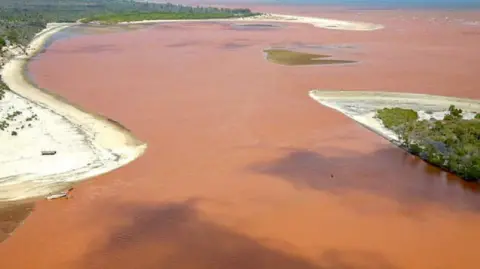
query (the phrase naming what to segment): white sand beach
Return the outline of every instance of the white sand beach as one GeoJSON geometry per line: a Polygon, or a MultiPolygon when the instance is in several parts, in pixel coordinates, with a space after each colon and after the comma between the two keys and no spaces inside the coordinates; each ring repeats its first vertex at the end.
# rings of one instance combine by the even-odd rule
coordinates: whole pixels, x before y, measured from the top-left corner
{"type": "Polygon", "coordinates": [[[412,109],[419,113],[420,118],[432,117],[436,119],[442,119],[451,104],[463,110],[464,118],[473,118],[476,112],[480,112],[480,100],[423,94],[388,92],[343,91],[315,90],[309,91],[309,96],[321,104],[338,111],[391,142],[396,145],[400,144],[400,140],[396,134],[384,126],[380,119],[375,117],[377,109],[397,107],[412,109]]]}
{"type": "Polygon", "coordinates": [[[45,91],[39,89],[29,83],[23,75],[23,70],[28,60],[41,50],[47,39],[55,33],[76,24],[48,24],[46,29],[37,34],[29,46],[28,55],[15,56],[2,67],[2,79],[8,85],[12,92],[7,91],[3,100],[0,101],[0,116],[4,117],[17,111],[22,113],[9,122],[9,126],[5,130],[0,132],[0,150],[2,154],[0,158],[0,201],[13,201],[47,196],[69,188],[73,183],[83,180],[108,172],[126,164],[139,157],[146,150],[146,144],[138,140],[127,130],[118,124],[103,117],[86,112],[45,91]],[[55,155],[42,155],[42,151],[55,151],[55,155]]]}

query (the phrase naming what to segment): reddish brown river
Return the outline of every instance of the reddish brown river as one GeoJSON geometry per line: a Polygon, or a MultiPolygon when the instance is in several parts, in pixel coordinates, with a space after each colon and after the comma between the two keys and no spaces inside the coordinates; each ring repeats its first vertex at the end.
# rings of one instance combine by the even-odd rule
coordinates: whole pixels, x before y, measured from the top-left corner
{"type": "Polygon", "coordinates": [[[474,13],[452,13],[447,21],[442,13],[384,11],[323,13],[309,9],[307,13],[347,19],[383,23],[387,29],[373,32],[351,32],[320,29],[298,24],[278,28],[254,29],[218,24],[167,24],[126,32],[82,36],[55,42],[29,68],[38,84],[86,108],[119,121],[149,145],[146,154],[128,166],[77,186],[70,200],[38,201],[33,213],[11,238],[0,244],[0,269],[90,268],[189,269],[398,269],[474,269],[479,267],[478,256],[480,237],[480,193],[454,177],[424,164],[343,116],[311,100],[307,94],[310,89],[378,90],[416,92],[480,98],[480,53],[480,27],[463,22],[479,16],[474,13]],[[272,46],[288,46],[360,61],[356,64],[297,67],[276,65],[265,60],[262,50],[272,46]]]}

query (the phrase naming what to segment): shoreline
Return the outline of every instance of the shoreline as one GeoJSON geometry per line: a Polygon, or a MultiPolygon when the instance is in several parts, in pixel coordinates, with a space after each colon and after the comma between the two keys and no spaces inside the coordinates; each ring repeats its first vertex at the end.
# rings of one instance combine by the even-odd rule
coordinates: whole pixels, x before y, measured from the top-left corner
{"type": "Polygon", "coordinates": [[[24,69],[30,59],[39,53],[48,39],[55,33],[78,24],[72,23],[49,23],[47,27],[36,35],[29,45],[28,55],[14,56],[2,67],[2,79],[8,85],[12,92],[7,92],[6,101],[14,107],[27,107],[39,115],[40,127],[19,131],[19,135],[14,137],[2,132],[0,140],[4,140],[1,147],[2,151],[15,155],[6,159],[1,157],[2,170],[0,174],[0,202],[10,202],[45,197],[62,191],[79,182],[114,170],[129,163],[142,155],[147,147],[145,143],[137,139],[125,128],[118,123],[102,116],[86,112],[53,93],[38,88],[30,83],[24,75],[24,69]],[[49,149],[58,147],[63,149],[54,156],[41,156],[39,148],[49,149]],[[51,140],[42,140],[42,137],[52,136],[51,140]],[[21,136],[23,132],[30,133],[30,137],[26,135],[21,136]]]}
{"type": "MultiPolygon", "coordinates": [[[[7,100],[0,101],[0,106],[6,104],[25,109],[29,107],[35,115],[40,114],[41,125],[26,131],[21,131],[17,138],[3,132],[0,136],[3,145],[0,148],[9,158],[0,158],[0,163],[4,168],[0,174],[0,202],[11,202],[29,200],[45,197],[61,192],[79,182],[114,170],[129,163],[142,155],[146,148],[146,144],[138,140],[124,127],[116,121],[85,111],[56,94],[38,87],[24,74],[25,68],[29,61],[43,50],[46,43],[52,35],[70,27],[84,24],[83,23],[49,23],[46,28],[36,34],[28,46],[27,55],[13,56],[2,68],[1,72],[3,80],[13,92],[7,92],[7,100]],[[41,156],[36,136],[50,136],[56,139],[48,142],[42,141],[38,143],[45,150],[61,148],[55,156],[41,156]],[[23,132],[30,133],[30,139],[21,136],[23,132]],[[19,140],[23,139],[19,149],[14,139],[19,140]],[[56,141],[58,136],[64,139],[60,142],[56,141]],[[60,162],[60,165],[53,167],[54,162],[60,162]],[[73,148],[67,145],[70,143],[76,144],[73,148]],[[11,153],[16,156],[10,158],[11,153]]],[[[264,14],[259,16],[243,18],[227,19],[171,20],[154,20],[116,23],[120,25],[131,24],[146,24],[166,22],[206,22],[210,21],[307,23],[315,27],[340,30],[365,31],[383,29],[381,25],[318,18],[276,14],[264,14]]]]}
{"type": "Polygon", "coordinates": [[[439,112],[448,111],[448,107],[452,105],[467,112],[480,112],[480,100],[424,94],[393,92],[342,91],[320,90],[311,90],[308,95],[320,104],[335,110],[352,119],[364,127],[387,140],[396,146],[400,146],[401,143],[397,135],[392,131],[386,128],[381,121],[375,117],[376,110],[387,107],[396,107],[409,108],[418,111],[426,111],[439,112]]]}
{"type": "MultiPolygon", "coordinates": [[[[136,24],[149,24],[158,23],[181,22],[267,22],[290,23],[303,23],[312,25],[314,27],[335,30],[362,31],[371,31],[383,29],[383,25],[371,23],[331,19],[316,17],[309,17],[292,15],[265,13],[257,16],[238,18],[216,19],[192,19],[170,20],[166,20],[162,19],[158,20],[152,20],[130,21],[114,23],[119,25],[136,24]]],[[[103,24],[100,22],[90,22],[86,24],[103,24]]]]}

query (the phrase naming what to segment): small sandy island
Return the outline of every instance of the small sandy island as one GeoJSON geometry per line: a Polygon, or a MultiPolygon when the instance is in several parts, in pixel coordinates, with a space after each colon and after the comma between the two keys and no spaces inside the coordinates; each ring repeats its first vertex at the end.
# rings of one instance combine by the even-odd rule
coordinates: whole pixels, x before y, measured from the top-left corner
{"type": "Polygon", "coordinates": [[[0,102],[0,117],[5,118],[14,115],[13,119],[9,121],[9,126],[0,132],[0,166],[0,202],[45,197],[68,189],[73,183],[99,175],[115,169],[126,164],[139,157],[146,148],[146,144],[138,140],[126,129],[119,124],[106,118],[83,111],[52,94],[37,88],[26,80],[23,73],[27,61],[41,50],[47,39],[55,33],[73,25],[52,23],[48,25],[46,29],[36,35],[34,39],[30,44],[26,55],[16,51],[11,51],[10,60],[3,66],[2,78],[12,91],[6,91],[4,97],[0,102]]]}
{"type": "Polygon", "coordinates": [[[230,18],[228,19],[208,19],[200,20],[196,19],[174,20],[148,20],[140,21],[122,22],[118,24],[139,24],[150,23],[173,22],[188,22],[211,21],[216,21],[220,22],[225,21],[262,22],[279,23],[303,23],[313,25],[314,27],[321,28],[339,30],[362,31],[370,31],[382,29],[385,26],[377,24],[362,22],[356,22],[321,18],[279,14],[266,13],[256,16],[239,18],[235,19],[230,18]]]}
{"type": "Polygon", "coordinates": [[[396,107],[412,109],[418,112],[420,119],[430,119],[428,118],[442,119],[447,112],[450,105],[452,105],[463,110],[464,118],[470,119],[474,117],[476,112],[480,112],[480,101],[471,99],[422,94],[387,92],[344,91],[335,91],[313,90],[308,94],[321,104],[336,110],[340,112],[393,143],[399,146],[400,140],[396,134],[384,126],[380,119],[375,117],[377,109],[396,107]]]}

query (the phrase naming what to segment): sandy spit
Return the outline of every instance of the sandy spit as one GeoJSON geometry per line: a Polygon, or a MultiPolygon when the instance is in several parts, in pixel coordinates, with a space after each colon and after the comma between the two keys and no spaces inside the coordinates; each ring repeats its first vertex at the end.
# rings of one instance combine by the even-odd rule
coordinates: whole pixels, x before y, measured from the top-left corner
{"type": "Polygon", "coordinates": [[[362,31],[370,31],[382,29],[385,26],[377,24],[362,22],[356,22],[330,19],[313,17],[309,17],[290,15],[266,13],[261,15],[235,19],[224,19],[184,20],[149,20],[126,22],[122,22],[118,24],[139,24],[150,23],[173,22],[197,22],[202,21],[225,22],[236,22],[240,21],[245,22],[261,22],[294,23],[302,23],[309,24],[315,27],[328,29],[339,30],[362,31]]]}
{"type": "Polygon", "coordinates": [[[44,30],[37,34],[30,44],[27,55],[18,55],[13,57],[4,65],[1,73],[3,81],[9,86],[12,92],[7,92],[4,99],[0,101],[0,114],[2,118],[13,111],[23,112],[10,125],[5,131],[0,131],[0,197],[0,202],[21,200],[45,197],[65,190],[75,183],[111,171],[128,163],[142,155],[146,148],[146,144],[133,136],[129,131],[116,122],[101,116],[86,112],[53,94],[38,88],[29,83],[23,75],[23,71],[29,59],[41,51],[46,41],[55,33],[77,24],[51,23],[44,30]],[[56,155],[48,156],[42,156],[42,150],[49,150],[56,151],[56,155]],[[26,120],[34,115],[38,115],[36,120],[26,120]],[[13,131],[19,133],[14,136],[13,131]]]}
{"type": "Polygon", "coordinates": [[[375,117],[377,110],[388,107],[397,107],[413,109],[423,114],[441,114],[448,110],[449,106],[453,105],[463,110],[465,115],[480,112],[480,100],[423,94],[388,92],[373,92],[351,91],[333,91],[313,90],[309,92],[309,96],[321,104],[331,108],[340,112],[359,123],[370,130],[388,140],[394,144],[399,145],[400,141],[397,135],[392,131],[386,128],[381,121],[375,117]]]}

